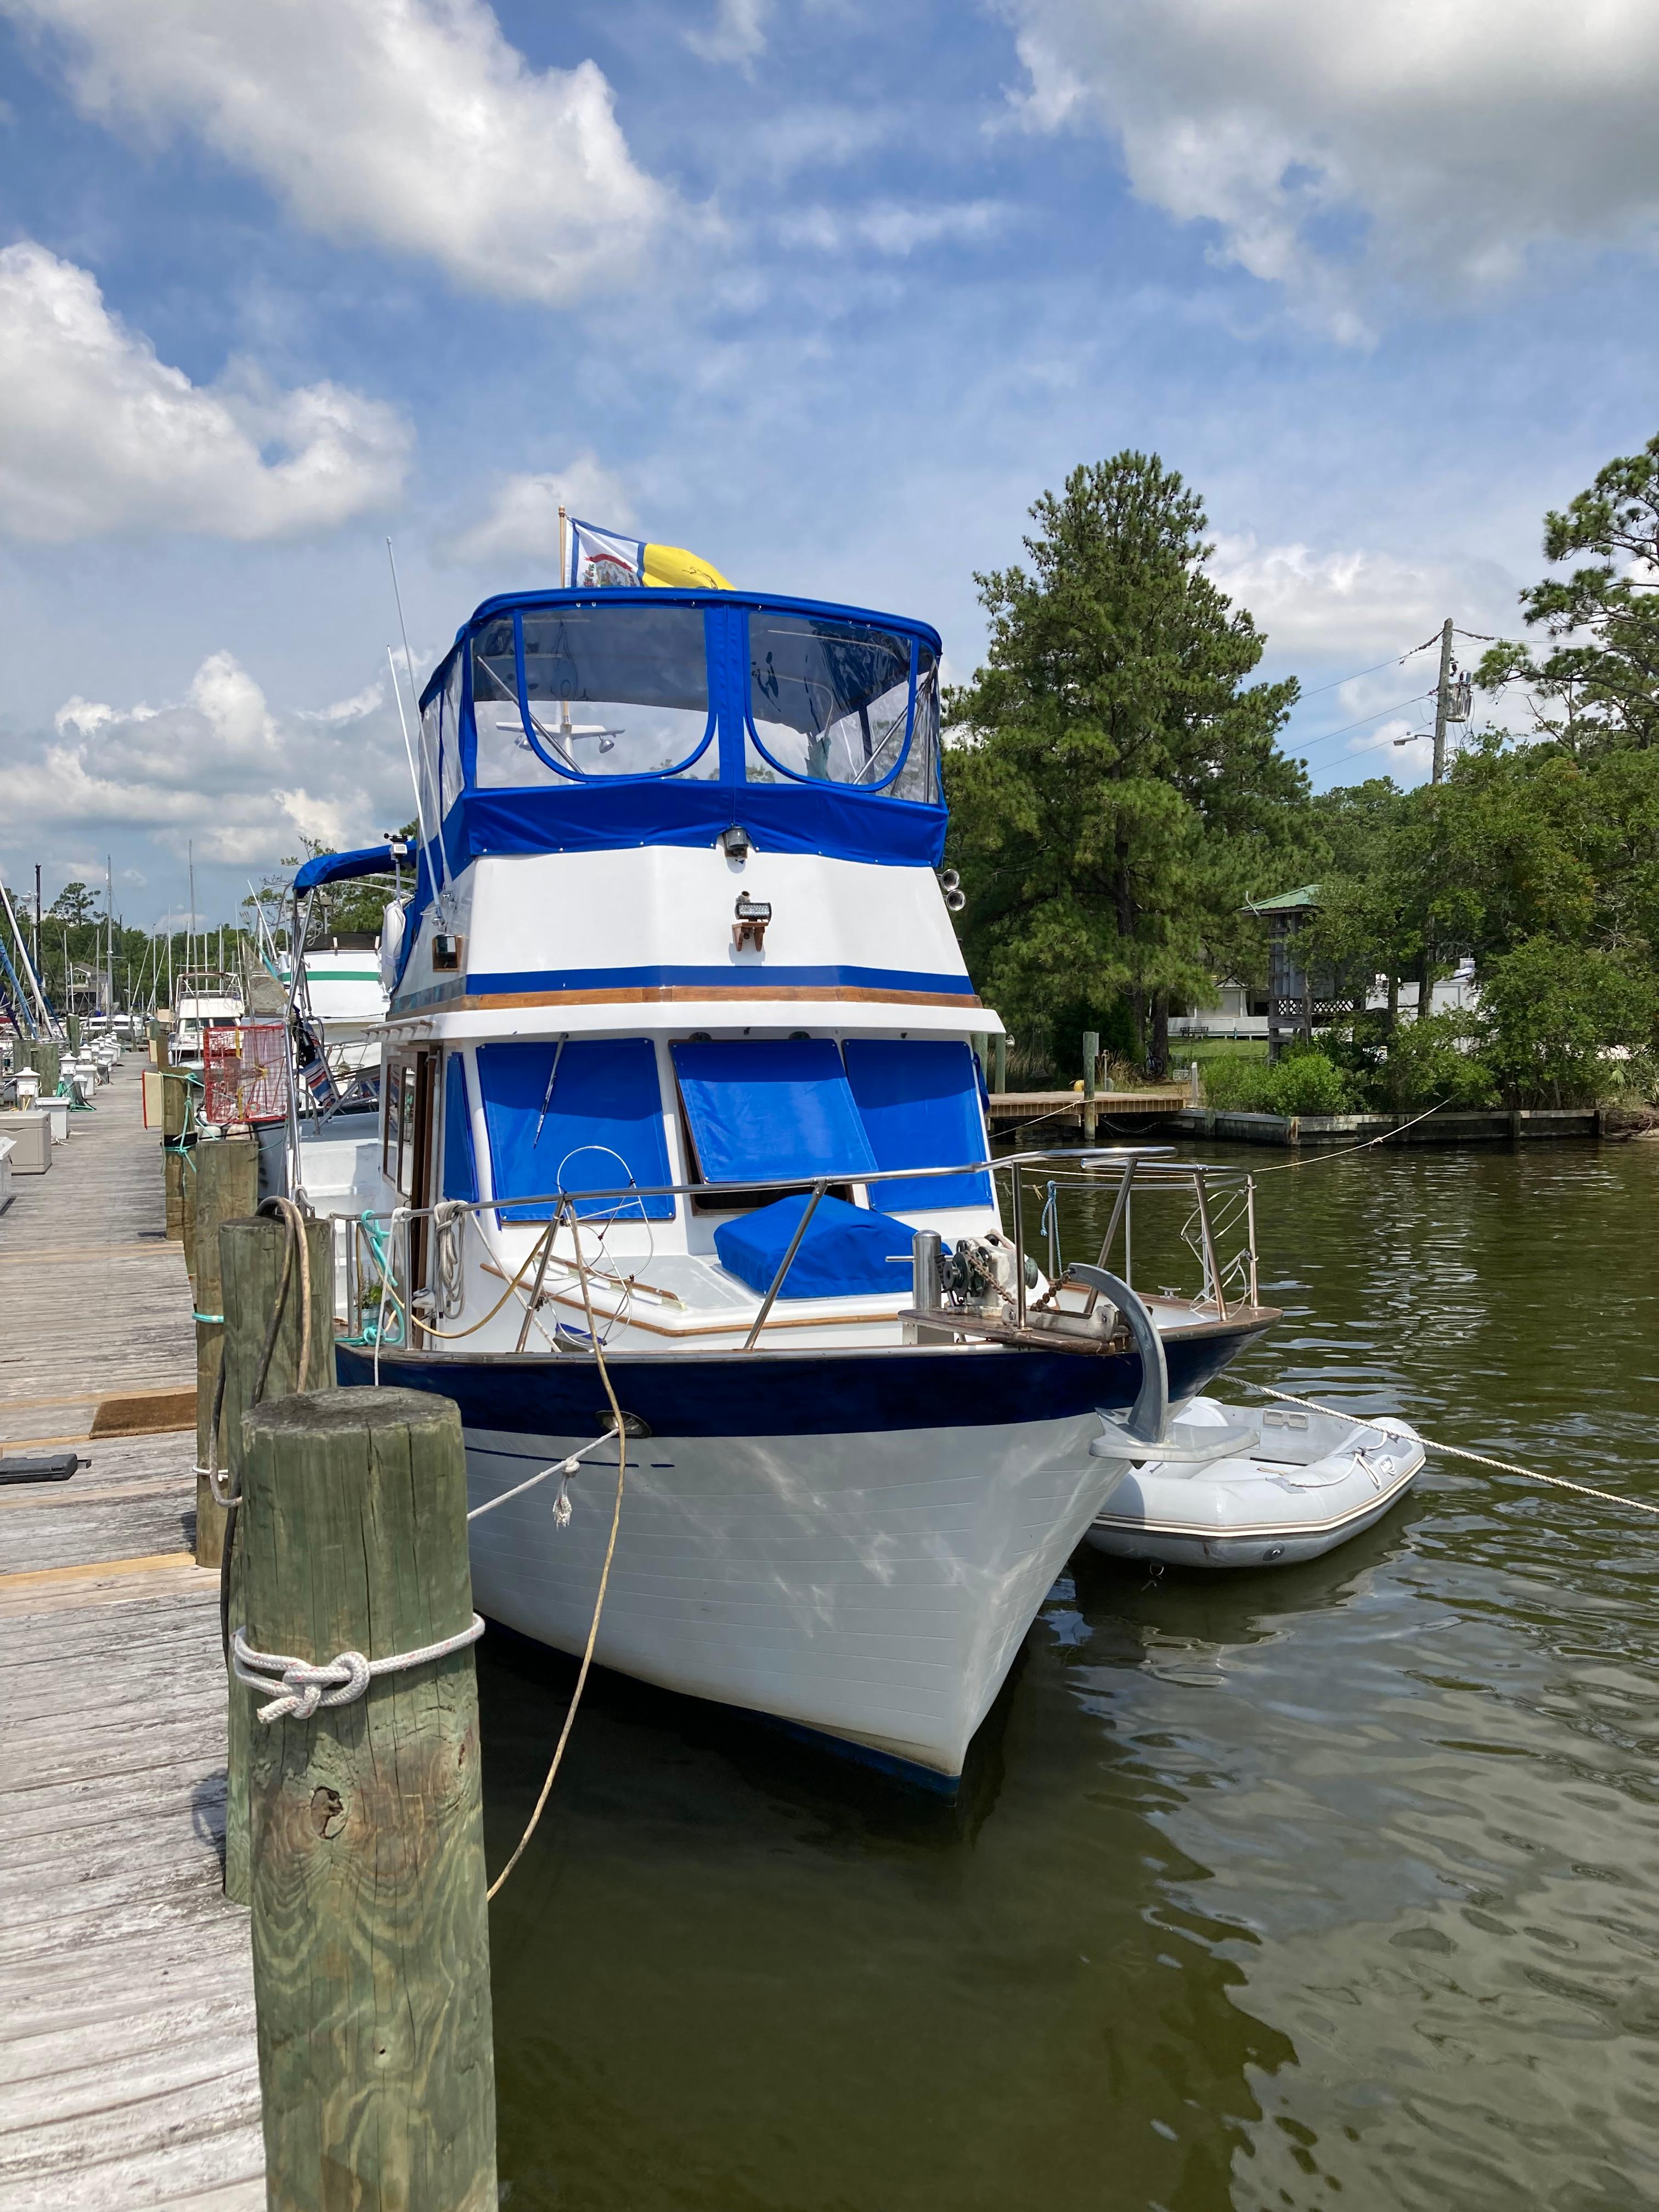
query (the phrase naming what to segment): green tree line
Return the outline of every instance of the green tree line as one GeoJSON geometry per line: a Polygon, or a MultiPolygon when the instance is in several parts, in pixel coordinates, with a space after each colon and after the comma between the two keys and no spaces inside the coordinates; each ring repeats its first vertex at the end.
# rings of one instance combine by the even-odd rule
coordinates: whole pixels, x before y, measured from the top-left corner
{"type": "Polygon", "coordinates": [[[957,922],[970,969],[1036,1066],[1070,1077],[1085,1028],[1153,1075],[1167,1066],[1169,1008],[1215,1001],[1219,980],[1263,981],[1266,939],[1247,902],[1311,880],[1322,887],[1306,948],[1362,994],[1382,976],[1389,1004],[1321,1042],[1320,1065],[1231,1077],[1322,1106],[1462,1101],[1536,1106],[1653,1089],[1659,1024],[1659,447],[1615,460],[1543,531],[1546,561],[1578,565],[1524,592],[1521,612],[1538,646],[1494,645],[1475,678],[1497,712],[1460,750],[1443,782],[1406,792],[1385,777],[1316,795],[1277,742],[1298,689],[1254,679],[1267,641],[1210,579],[1202,501],[1156,457],[1130,453],[1076,471],[1033,507],[1028,563],[976,578],[991,625],[986,665],[947,701],[951,851],[969,901],[957,922]],[[1472,959],[1480,1012],[1414,1020],[1419,991],[1472,959]]]}

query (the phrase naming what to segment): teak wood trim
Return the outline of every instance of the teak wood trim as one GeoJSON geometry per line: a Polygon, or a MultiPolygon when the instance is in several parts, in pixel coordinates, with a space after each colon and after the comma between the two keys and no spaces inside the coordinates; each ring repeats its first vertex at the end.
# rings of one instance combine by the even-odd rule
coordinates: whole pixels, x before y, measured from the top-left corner
{"type": "Polygon", "coordinates": [[[938,1006],[972,1012],[982,1006],[978,996],[965,994],[912,993],[854,987],[760,986],[660,986],[604,989],[471,994],[465,995],[449,1010],[465,1012],[523,1009],[539,1006],[612,1004],[634,1005],[757,1000],[938,1006]]]}

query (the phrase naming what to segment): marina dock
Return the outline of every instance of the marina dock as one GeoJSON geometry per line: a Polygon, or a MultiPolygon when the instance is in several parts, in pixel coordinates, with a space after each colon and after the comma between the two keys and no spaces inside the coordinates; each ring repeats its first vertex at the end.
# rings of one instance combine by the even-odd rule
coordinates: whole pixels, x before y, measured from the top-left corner
{"type": "Polygon", "coordinates": [[[994,1133],[1040,1123],[1054,1133],[1083,1127],[1085,1109],[1092,1107],[1098,1127],[1106,1128],[1110,1123],[1176,1115],[1191,1106],[1193,1094],[1185,1084],[1121,1091],[1098,1091],[1091,1101],[1075,1091],[1029,1092],[991,1091],[988,1101],[988,1120],[994,1133]]]}
{"type": "Polygon", "coordinates": [[[129,1054],[43,1176],[19,1181],[12,1208],[0,1218],[0,1454],[75,1443],[90,1463],[67,1482],[0,1486],[0,2212],[61,2212],[187,2205],[200,2212],[256,2212],[265,2202],[247,1916],[222,1896],[226,1697],[220,1656],[217,1576],[193,1565],[195,1356],[191,1299],[181,1245],[163,1237],[162,1157],[156,1133],[142,1127],[139,1060],[129,1054]]]}

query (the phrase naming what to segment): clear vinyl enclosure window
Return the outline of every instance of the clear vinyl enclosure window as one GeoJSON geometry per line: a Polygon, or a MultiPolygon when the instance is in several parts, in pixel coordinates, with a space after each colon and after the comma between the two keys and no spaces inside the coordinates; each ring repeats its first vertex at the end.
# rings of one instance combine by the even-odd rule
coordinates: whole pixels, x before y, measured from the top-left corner
{"type": "MultiPolygon", "coordinates": [[[[749,779],[756,781],[789,778],[830,781],[873,791],[892,791],[904,782],[912,739],[913,654],[908,636],[874,626],[813,615],[757,611],[749,619],[749,779]]],[[[921,647],[915,673],[918,690],[933,681],[932,655],[921,647]]],[[[932,795],[904,787],[903,796],[932,795]]]]}
{"type": "Polygon", "coordinates": [[[625,607],[531,609],[488,623],[476,635],[472,647],[477,783],[496,787],[676,773],[714,778],[719,768],[708,695],[703,615],[697,608],[642,606],[636,601],[625,607]]]}

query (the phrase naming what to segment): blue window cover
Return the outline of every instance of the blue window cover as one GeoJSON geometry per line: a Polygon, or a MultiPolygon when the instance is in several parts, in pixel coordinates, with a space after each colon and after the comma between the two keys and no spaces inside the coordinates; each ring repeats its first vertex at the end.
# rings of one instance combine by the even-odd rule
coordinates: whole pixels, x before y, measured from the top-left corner
{"type": "Polygon", "coordinates": [[[476,1203],[479,1194],[463,1054],[452,1052],[447,1063],[443,1127],[442,1196],[476,1203]]]}
{"type": "MultiPolygon", "coordinates": [[[[778,1295],[784,1298],[836,1297],[858,1293],[909,1294],[913,1230],[882,1212],[858,1208],[827,1193],[821,1198],[778,1295]]],[[[810,1200],[809,1194],[792,1194],[717,1227],[714,1239],[720,1261],[726,1269],[763,1297],[769,1287],[810,1200]]]]}
{"type": "Polygon", "coordinates": [[[857,1112],[836,1047],[829,1038],[765,1041],[680,1042],[671,1048],[702,1177],[708,1182],[737,1185],[764,1180],[860,1177],[877,1165],[857,1112]]]}
{"type": "MultiPolygon", "coordinates": [[[[478,1048],[477,1060],[496,1200],[546,1193],[615,1191],[630,1182],[647,1188],[673,1181],[668,1164],[654,1048],[647,1039],[490,1044],[478,1048]]],[[[666,1195],[647,1198],[592,1198],[575,1206],[580,1218],[672,1219],[676,1201],[666,1195]]],[[[547,1220],[556,1210],[550,1204],[514,1209],[502,1218],[509,1221],[547,1220]]]]}
{"type": "MultiPolygon", "coordinates": [[[[844,1058],[850,1087],[879,1170],[944,1166],[986,1158],[987,1146],[975,1054],[961,1042],[848,1040],[844,1058]]],[[[908,1212],[991,1204],[992,1194],[988,1172],[876,1184],[870,1194],[887,1209],[908,1212]]]]}

